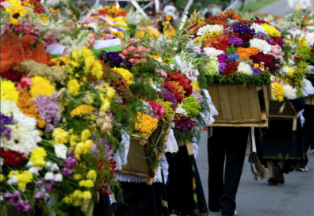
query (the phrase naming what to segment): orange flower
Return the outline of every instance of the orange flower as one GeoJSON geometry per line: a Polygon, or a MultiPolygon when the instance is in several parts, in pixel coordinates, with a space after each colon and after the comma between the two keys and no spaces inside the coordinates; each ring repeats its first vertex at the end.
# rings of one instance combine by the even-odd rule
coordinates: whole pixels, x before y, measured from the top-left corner
{"type": "Polygon", "coordinates": [[[240,58],[243,59],[248,59],[251,55],[255,55],[259,53],[259,50],[258,49],[254,47],[250,48],[245,48],[239,47],[237,50],[238,53],[240,58]]]}
{"type": "Polygon", "coordinates": [[[37,112],[37,108],[35,107],[36,103],[33,101],[31,96],[23,90],[18,90],[20,94],[17,105],[22,113],[23,113],[28,116],[35,118],[37,122],[37,126],[40,128],[44,128],[46,124],[46,122],[45,121],[41,119],[41,115],[37,112]]]}

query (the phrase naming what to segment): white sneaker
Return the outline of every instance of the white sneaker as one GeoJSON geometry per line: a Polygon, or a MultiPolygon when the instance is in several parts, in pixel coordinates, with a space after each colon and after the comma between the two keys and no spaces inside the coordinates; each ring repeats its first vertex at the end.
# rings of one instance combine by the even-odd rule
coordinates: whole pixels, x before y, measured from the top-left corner
{"type": "Polygon", "coordinates": [[[235,210],[234,215],[237,215],[237,212],[235,210]]]}
{"type": "Polygon", "coordinates": [[[308,171],[308,168],[306,166],[305,168],[301,168],[297,169],[297,171],[306,172],[308,171]]]}

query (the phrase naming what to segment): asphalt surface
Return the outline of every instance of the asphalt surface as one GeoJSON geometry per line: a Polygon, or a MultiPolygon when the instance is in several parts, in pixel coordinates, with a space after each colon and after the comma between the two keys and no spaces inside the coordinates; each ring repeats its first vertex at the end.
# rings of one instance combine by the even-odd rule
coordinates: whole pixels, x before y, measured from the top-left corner
{"type": "MultiPolygon", "coordinates": [[[[285,176],[285,184],[276,186],[268,186],[267,179],[255,181],[251,172],[250,164],[248,163],[246,158],[240,183],[236,199],[238,216],[314,216],[314,155],[309,150],[308,155],[309,159],[308,172],[299,172],[295,171],[285,176]]],[[[196,160],[204,191],[206,200],[208,201],[208,181],[207,144],[207,132],[202,132],[201,139],[199,145],[199,152],[196,160]]],[[[209,212],[211,216],[220,215],[220,213],[209,212]]]]}
{"type": "MultiPolygon", "coordinates": [[[[292,10],[288,5],[287,0],[278,0],[264,7],[257,11],[258,14],[259,12],[271,14],[273,15],[284,16],[288,14],[293,12],[293,8],[292,10]]],[[[263,0],[258,0],[261,1],[263,0]]],[[[314,213],[313,214],[314,216],[314,213]]]]}

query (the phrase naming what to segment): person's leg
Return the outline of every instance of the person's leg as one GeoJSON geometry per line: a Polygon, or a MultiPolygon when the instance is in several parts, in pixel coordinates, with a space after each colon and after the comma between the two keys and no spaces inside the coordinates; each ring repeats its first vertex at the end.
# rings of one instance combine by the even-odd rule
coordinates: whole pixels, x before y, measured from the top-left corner
{"type": "Polygon", "coordinates": [[[269,178],[274,178],[275,176],[273,170],[274,164],[274,160],[267,160],[266,162],[269,173],[269,178]]]}
{"type": "Polygon", "coordinates": [[[225,155],[225,150],[223,147],[223,140],[221,137],[221,129],[223,128],[213,128],[213,136],[208,138],[208,162],[209,170],[208,179],[209,197],[208,202],[209,210],[212,211],[219,211],[221,208],[219,204],[219,201],[224,191],[223,180],[223,175],[225,155]]]}
{"type": "Polygon", "coordinates": [[[277,163],[280,167],[282,170],[284,165],[284,160],[278,160],[277,163]]]}
{"type": "Polygon", "coordinates": [[[230,138],[230,142],[228,144],[226,154],[226,165],[225,170],[224,189],[224,193],[220,200],[220,204],[222,208],[222,215],[233,215],[236,208],[236,202],[235,204],[236,195],[238,188],[242,172],[245,156],[247,142],[248,134],[248,128],[234,128],[228,133],[227,133],[230,138]]]}
{"type": "Polygon", "coordinates": [[[308,162],[307,152],[310,146],[311,145],[312,145],[311,148],[312,150],[314,147],[314,120],[310,119],[305,119],[305,122],[303,126],[303,144],[304,148],[303,151],[305,154],[305,159],[301,161],[300,168],[305,168],[308,162]]]}

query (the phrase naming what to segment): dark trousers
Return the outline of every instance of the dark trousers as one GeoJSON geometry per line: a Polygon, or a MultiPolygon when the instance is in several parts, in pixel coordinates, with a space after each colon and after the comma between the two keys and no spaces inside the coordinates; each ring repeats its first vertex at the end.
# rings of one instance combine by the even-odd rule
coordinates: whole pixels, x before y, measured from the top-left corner
{"type": "Polygon", "coordinates": [[[305,122],[302,129],[303,131],[303,153],[305,153],[305,159],[301,161],[300,167],[303,168],[305,168],[308,162],[307,152],[311,144],[312,146],[312,150],[314,146],[314,106],[312,105],[306,105],[305,109],[303,114],[305,119],[305,122]]]}
{"type": "Polygon", "coordinates": [[[233,215],[236,208],[236,204],[235,200],[242,172],[248,136],[248,128],[213,127],[213,136],[208,138],[208,153],[209,175],[208,179],[209,191],[209,209],[212,211],[222,210],[222,215],[233,215]],[[224,164],[226,160],[225,171],[224,168],[224,164]]]}

